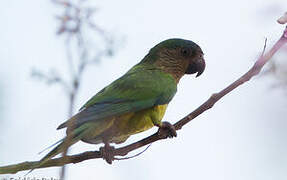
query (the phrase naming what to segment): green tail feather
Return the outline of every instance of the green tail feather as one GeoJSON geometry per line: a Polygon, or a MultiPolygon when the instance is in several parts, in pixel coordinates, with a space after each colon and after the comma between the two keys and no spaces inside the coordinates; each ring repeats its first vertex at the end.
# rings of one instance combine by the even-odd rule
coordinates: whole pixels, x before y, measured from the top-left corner
{"type": "Polygon", "coordinates": [[[69,135],[70,137],[67,136],[61,140],[54,144],[55,145],[58,143],[60,143],[45,156],[40,160],[38,165],[37,166],[32,168],[26,175],[30,173],[35,169],[42,166],[44,164],[51,159],[57,155],[65,151],[65,147],[69,147],[77,142],[83,137],[84,133],[83,133],[86,129],[86,127],[84,126],[79,126],[81,127],[77,128],[69,135]],[[66,141],[69,140],[69,142],[66,141]]]}

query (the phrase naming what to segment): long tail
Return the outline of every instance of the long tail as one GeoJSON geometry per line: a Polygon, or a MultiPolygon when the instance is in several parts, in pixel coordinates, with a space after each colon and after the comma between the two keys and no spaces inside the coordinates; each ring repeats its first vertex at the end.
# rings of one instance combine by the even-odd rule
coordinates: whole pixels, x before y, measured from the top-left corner
{"type": "Polygon", "coordinates": [[[44,164],[49,160],[56,156],[57,155],[63,152],[64,152],[65,148],[68,147],[69,147],[79,141],[83,136],[86,129],[86,127],[80,126],[81,127],[77,128],[67,136],[61,140],[54,144],[54,145],[59,144],[53,149],[45,156],[40,160],[38,165],[37,166],[32,168],[26,175],[30,173],[35,169],[42,166],[44,164]]]}

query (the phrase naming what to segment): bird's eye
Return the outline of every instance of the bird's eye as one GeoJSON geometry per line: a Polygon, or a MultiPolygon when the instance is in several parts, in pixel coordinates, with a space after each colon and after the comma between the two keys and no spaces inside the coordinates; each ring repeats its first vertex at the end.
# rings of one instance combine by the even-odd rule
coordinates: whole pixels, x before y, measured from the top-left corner
{"type": "Polygon", "coordinates": [[[186,57],[187,56],[191,55],[190,54],[190,53],[189,49],[185,48],[181,49],[181,54],[186,57]]]}

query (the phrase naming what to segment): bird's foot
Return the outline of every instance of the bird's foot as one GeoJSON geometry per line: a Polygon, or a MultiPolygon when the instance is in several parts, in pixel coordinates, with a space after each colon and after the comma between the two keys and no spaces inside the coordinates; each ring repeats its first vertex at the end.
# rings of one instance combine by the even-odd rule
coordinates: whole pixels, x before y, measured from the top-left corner
{"type": "Polygon", "coordinates": [[[107,143],[106,142],[104,147],[100,147],[100,152],[102,156],[102,157],[108,164],[112,164],[112,162],[114,159],[114,152],[115,148],[112,146],[111,146],[107,143]]]}
{"type": "Polygon", "coordinates": [[[164,123],[163,121],[159,127],[158,134],[161,138],[168,138],[166,137],[171,138],[176,137],[177,135],[175,128],[171,123],[164,121],[164,123]]]}

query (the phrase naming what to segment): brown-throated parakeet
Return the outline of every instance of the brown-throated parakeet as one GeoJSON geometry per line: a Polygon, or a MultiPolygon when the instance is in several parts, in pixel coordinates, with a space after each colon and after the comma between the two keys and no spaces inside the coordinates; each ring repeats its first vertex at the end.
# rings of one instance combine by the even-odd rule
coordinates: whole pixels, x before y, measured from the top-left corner
{"type": "MultiPolygon", "coordinates": [[[[177,136],[173,126],[167,122],[161,122],[166,110],[168,104],[174,96],[177,90],[177,85],[181,77],[185,74],[190,74],[197,73],[197,77],[204,72],[205,67],[205,63],[202,50],[197,44],[191,41],[182,39],[168,39],[158,44],[150,50],[148,54],[137,64],[121,77],[103,89],[94,96],[81,108],[80,112],[75,115],[67,121],[59,126],[58,129],[67,128],[68,135],[60,141],[56,147],[42,159],[42,163],[51,158],[64,151],[64,142],[69,146],[81,140],[85,142],[94,144],[105,143],[106,147],[110,143],[122,143],[131,135],[144,131],[154,126],[161,128],[165,128],[169,130],[171,136],[177,136]],[[68,136],[70,141],[66,142],[68,136]]],[[[106,159],[110,164],[112,160],[106,159]]]]}

